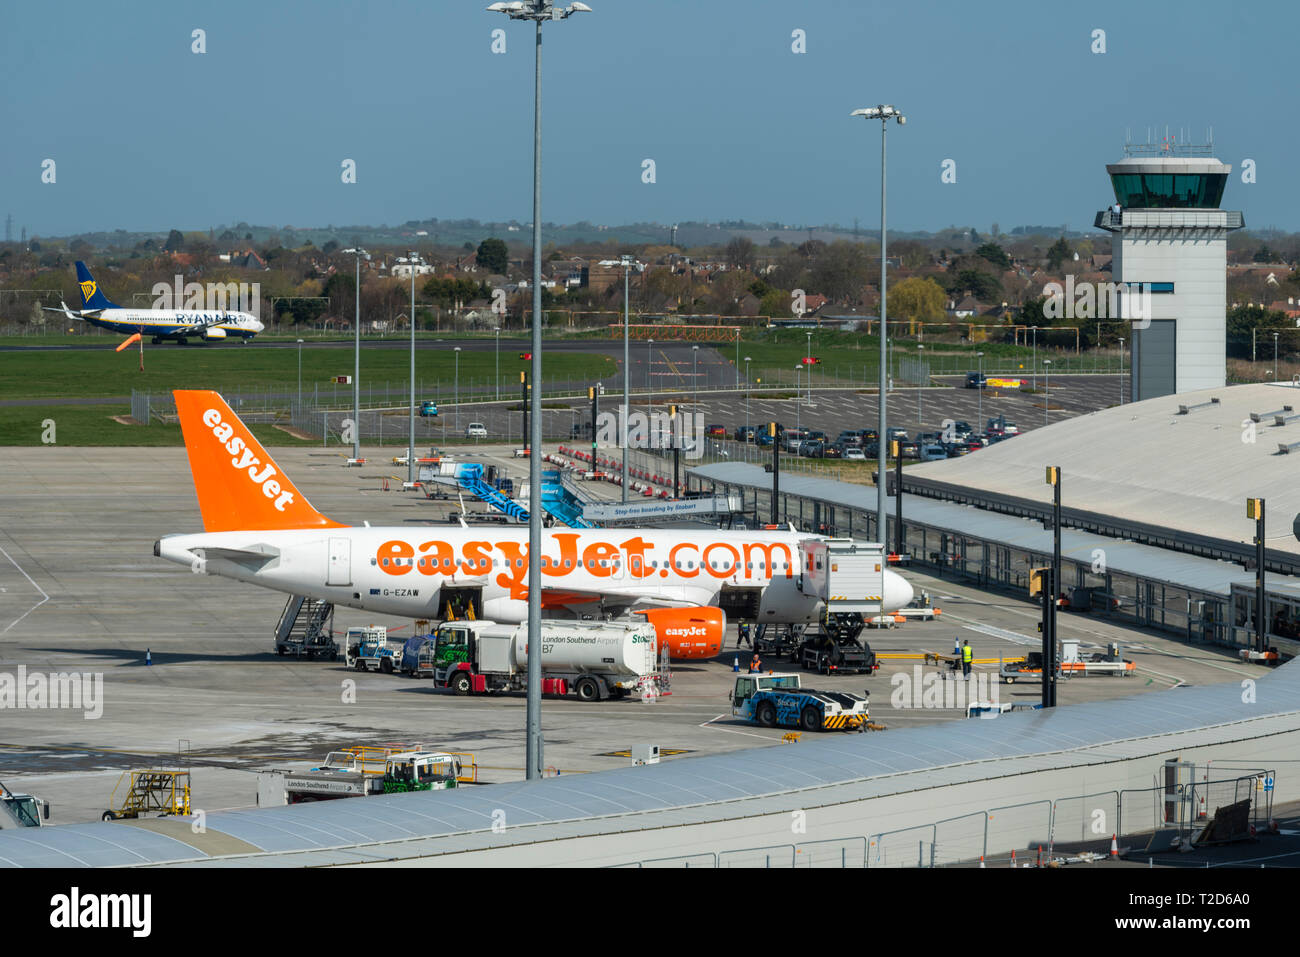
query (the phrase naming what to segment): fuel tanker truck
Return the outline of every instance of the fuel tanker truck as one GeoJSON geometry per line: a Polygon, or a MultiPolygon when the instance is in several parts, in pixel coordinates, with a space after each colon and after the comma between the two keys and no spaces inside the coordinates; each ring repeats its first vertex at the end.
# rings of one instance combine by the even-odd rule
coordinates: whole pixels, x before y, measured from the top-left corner
{"type": "MultiPolygon", "coordinates": [[[[541,623],[542,693],[554,695],[575,694],[583,702],[625,697],[633,691],[659,693],[658,653],[655,627],[644,621],[601,622],[576,620],[545,620],[541,623]]],[[[460,621],[443,622],[435,633],[435,686],[463,694],[526,690],[529,647],[527,624],[500,624],[490,621],[460,621]]]]}

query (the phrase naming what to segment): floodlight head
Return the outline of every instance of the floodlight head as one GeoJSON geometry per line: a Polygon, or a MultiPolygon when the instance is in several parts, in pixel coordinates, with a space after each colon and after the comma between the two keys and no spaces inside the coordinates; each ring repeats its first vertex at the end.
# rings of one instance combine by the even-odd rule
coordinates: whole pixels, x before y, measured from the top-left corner
{"type": "Polygon", "coordinates": [[[900,113],[897,118],[897,123],[900,125],[905,125],[906,121],[906,117],[900,113]]]}
{"type": "Polygon", "coordinates": [[[585,12],[592,12],[592,8],[586,4],[581,2],[573,2],[567,9],[566,13],[585,12]]]}

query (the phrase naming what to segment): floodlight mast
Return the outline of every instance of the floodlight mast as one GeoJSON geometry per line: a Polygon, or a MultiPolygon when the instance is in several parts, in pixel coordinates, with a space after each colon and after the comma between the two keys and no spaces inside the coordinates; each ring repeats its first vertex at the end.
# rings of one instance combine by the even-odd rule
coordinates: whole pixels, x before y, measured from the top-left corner
{"type": "MultiPolygon", "coordinates": [[[[542,366],[541,227],[541,85],[542,23],[549,20],[564,20],[574,13],[592,11],[585,3],[576,2],[559,9],[551,0],[493,2],[486,10],[507,14],[513,20],[529,20],[535,23],[535,77],[534,94],[533,221],[532,251],[533,255],[532,353],[531,366],[532,392],[528,407],[532,416],[528,447],[530,493],[528,575],[528,633],[530,643],[540,647],[541,609],[541,553],[542,549],[541,476],[542,413],[541,400],[542,366]]],[[[528,655],[526,711],[526,777],[530,780],[542,777],[543,761],[543,740],[540,719],[541,691],[541,653],[528,655]]]]}
{"type": "MultiPolygon", "coordinates": [[[[887,496],[886,466],[887,462],[887,268],[886,241],[886,128],[888,120],[892,118],[901,126],[906,122],[905,116],[891,104],[851,111],[851,116],[861,116],[868,119],[880,119],[882,123],[881,158],[881,229],[880,334],[877,481],[877,534],[880,542],[886,542],[887,496]]],[[[901,487],[897,491],[901,495],[901,487]]]]}

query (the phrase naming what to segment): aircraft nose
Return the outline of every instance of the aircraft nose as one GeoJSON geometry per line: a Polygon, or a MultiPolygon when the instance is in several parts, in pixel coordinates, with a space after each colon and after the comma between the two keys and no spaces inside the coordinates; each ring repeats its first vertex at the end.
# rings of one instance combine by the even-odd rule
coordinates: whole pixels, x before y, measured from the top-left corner
{"type": "Polygon", "coordinates": [[[253,331],[259,333],[263,331],[265,327],[263,323],[259,320],[253,318],[252,323],[253,331]]]}
{"type": "Polygon", "coordinates": [[[891,612],[907,606],[913,600],[914,592],[910,583],[898,573],[886,569],[885,576],[882,612],[891,612]]]}

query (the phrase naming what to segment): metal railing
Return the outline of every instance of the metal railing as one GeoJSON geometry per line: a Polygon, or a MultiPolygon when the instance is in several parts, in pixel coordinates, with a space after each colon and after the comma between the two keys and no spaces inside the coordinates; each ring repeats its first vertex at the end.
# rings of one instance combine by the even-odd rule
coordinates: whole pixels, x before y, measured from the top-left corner
{"type": "Polygon", "coordinates": [[[1051,857],[1084,852],[1108,854],[1112,840],[1122,847],[1145,847],[1155,832],[1170,831],[1182,844],[1195,838],[1219,810],[1249,799],[1248,823],[1251,833],[1263,831],[1271,820],[1276,791],[1276,771],[1263,770],[1210,781],[1206,770],[1203,779],[1148,788],[1113,790],[987,809],[909,828],[792,844],[771,845],[638,861],[624,867],[810,867],[923,868],[1037,863],[1051,857]]]}

